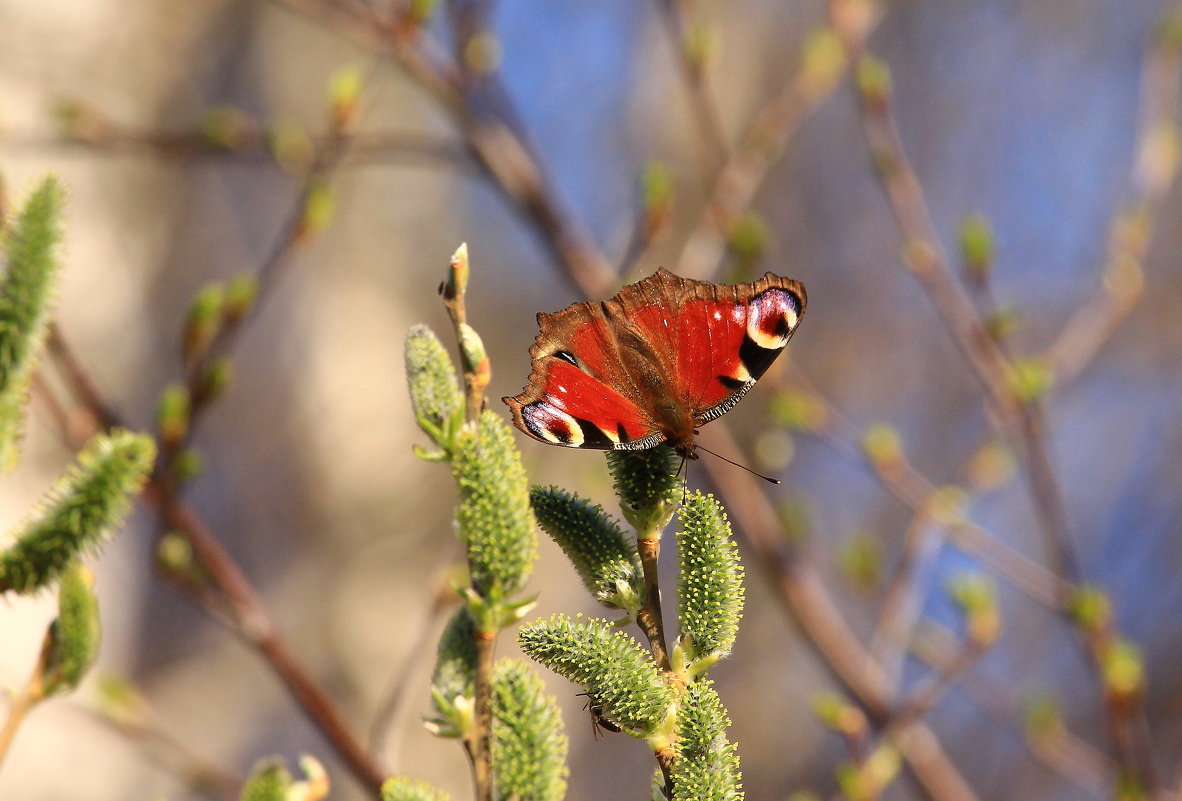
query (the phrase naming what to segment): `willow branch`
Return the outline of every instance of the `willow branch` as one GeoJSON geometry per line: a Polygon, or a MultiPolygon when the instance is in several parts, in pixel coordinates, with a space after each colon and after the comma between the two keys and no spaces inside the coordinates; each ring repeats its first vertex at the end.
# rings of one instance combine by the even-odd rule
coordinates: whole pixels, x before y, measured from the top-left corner
{"type": "MultiPolygon", "coordinates": [[[[700,462],[726,501],[735,524],[736,535],[753,551],[777,599],[796,622],[834,680],[863,707],[876,727],[888,724],[897,698],[893,681],[864,648],[835,605],[811,563],[778,535],[780,526],[774,508],[753,477],[713,460],[700,462]]],[[[913,722],[900,733],[898,744],[910,771],[928,797],[945,801],[967,801],[978,798],[928,727],[921,722],[913,722]]],[[[738,454],[726,428],[717,424],[703,431],[702,440],[712,450],[730,459],[738,454]]]]}
{"type": "Polygon", "coordinates": [[[678,69],[685,84],[692,112],[696,122],[697,134],[701,149],[700,165],[703,176],[712,176],[727,159],[728,149],[719,109],[707,86],[705,53],[695,54],[691,52],[690,33],[686,24],[687,0],[658,0],[658,12],[667,31],[678,69]]]}
{"type": "MultiPolygon", "coordinates": [[[[739,143],[718,172],[707,200],[682,249],[675,272],[683,277],[708,279],[722,260],[730,232],[736,223],[750,207],[772,168],[780,159],[799,122],[832,93],[845,69],[844,62],[834,65],[821,58],[810,60],[806,58],[779,92],[767,101],[751,120],[739,143]]],[[[860,19],[858,36],[866,37],[877,23],[877,16],[872,14],[860,19]]]]}

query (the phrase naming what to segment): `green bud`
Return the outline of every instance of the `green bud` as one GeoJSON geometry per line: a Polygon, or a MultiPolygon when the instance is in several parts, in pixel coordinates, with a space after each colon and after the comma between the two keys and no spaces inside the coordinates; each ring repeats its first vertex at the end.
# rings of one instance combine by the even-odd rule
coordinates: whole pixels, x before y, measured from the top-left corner
{"type": "Polygon", "coordinates": [[[533,801],[561,801],[565,794],[567,773],[566,758],[568,745],[558,708],[553,698],[545,694],[542,682],[525,664],[517,660],[503,660],[497,666],[491,678],[491,706],[493,721],[491,744],[493,771],[496,778],[496,798],[502,801],[529,799],[533,801]]]}
{"type": "Polygon", "coordinates": [[[887,469],[896,467],[903,458],[903,454],[901,438],[897,430],[885,423],[875,423],[868,428],[863,439],[863,449],[868,459],[876,469],[887,469]]]}
{"type": "Polygon", "coordinates": [[[230,151],[239,149],[246,145],[257,132],[257,126],[255,120],[243,110],[234,106],[222,105],[207,109],[199,124],[200,131],[207,143],[214,147],[230,151]]]}
{"type": "Polygon", "coordinates": [[[828,424],[828,411],[824,404],[811,394],[790,390],[783,390],[773,396],[769,406],[769,413],[775,423],[791,430],[814,432],[822,429],[828,424]]]}
{"type": "Polygon", "coordinates": [[[162,444],[175,445],[181,442],[187,434],[191,409],[190,396],[186,387],[179,383],[172,383],[161,394],[157,407],[157,429],[162,444]]]}
{"type": "Polygon", "coordinates": [[[204,460],[200,451],[193,448],[185,448],[176,455],[173,462],[173,471],[176,477],[183,482],[189,481],[200,475],[204,467],[204,460]]]}
{"type": "Polygon", "coordinates": [[[519,644],[527,655],[584,688],[598,702],[600,715],[634,736],[647,737],[659,731],[666,724],[673,701],[673,693],[649,654],[631,638],[602,620],[578,617],[574,620],[557,614],[548,621],[539,621],[522,627],[518,633],[519,644]]]}
{"type": "Polygon", "coordinates": [[[271,151],[278,165],[287,172],[301,174],[305,172],[315,159],[316,148],[308,134],[303,128],[293,123],[281,123],[269,131],[268,140],[271,151]]]}
{"type": "Polygon", "coordinates": [[[836,692],[823,692],[812,697],[811,706],[813,713],[820,722],[828,728],[845,736],[856,737],[864,736],[869,728],[868,722],[863,712],[836,692]]]}
{"type": "Polygon", "coordinates": [[[644,595],[643,574],[635,541],[626,536],[620,527],[602,508],[556,487],[534,487],[530,494],[531,503],[540,526],[560,547],[573,564],[587,588],[599,602],[610,608],[623,609],[633,618],[642,604],[644,595]]]}
{"type": "Polygon", "coordinates": [[[100,622],[97,598],[92,589],[93,577],[89,570],[75,563],[62,574],[58,594],[59,614],[50,629],[49,642],[43,669],[43,694],[47,696],[70,691],[76,687],[97,658],[101,637],[100,622]]]}
{"type": "Polygon", "coordinates": [[[714,26],[704,23],[698,23],[691,26],[686,33],[683,48],[686,60],[698,71],[704,70],[715,59],[720,48],[718,32],[714,26]]]}
{"type": "Polygon", "coordinates": [[[743,571],[727,517],[721,506],[713,496],[695,492],[686,501],[679,513],[681,527],[676,534],[679,558],[678,617],[681,628],[681,641],[690,664],[691,676],[695,671],[693,663],[701,659],[704,668],[728,654],[735,640],[744,605],[743,571]]]}
{"type": "Polygon", "coordinates": [[[732,723],[711,683],[707,681],[698,681],[688,686],[680,701],[678,716],[678,734],[673,771],[674,801],[694,801],[742,799],[739,759],[735,745],[727,741],[726,730],[732,723]]]}
{"type": "Polygon", "coordinates": [[[155,455],[155,442],[146,435],[117,430],[107,435],[96,435],[79,456],[77,465],[67,472],[41,503],[39,515],[24,525],[12,544],[0,554],[0,591],[33,592],[56,578],[83,552],[96,549],[109,530],[119,525],[153,466],[155,455]]]}
{"type": "Polygon", "coordinates": [[[156,564],[166,575],[179,576],[186,576],[196,569],[196,564],[193,558],[192,546],[187,537],[178,531],[170,531],[160,538],[156,550],[156,564]]]}
{"type": "Polygon", "coordinates": [[[470,276],[470,263],[467,243],[465,242],[458,247],[450,259],[448,276],[441,288],[441,293],[446,300],[451,300],[465,293],[470,276]]]}
{"type": "Polygon", "coordinates": [[[354,65],[350,65],[337,70],[332,76],[329,86],[329,99],[334,127],[339,131],[347,127],[355,116],[358,103],[364,84],[364,77],[361,69],[354,65]]]}
{"type": "Polygon", "coordinates": [[[225,286],[224,295],[224,318],[227,324],[236,324],[249,314],[253,310],[258,297],[258,282],[257,277],[249,273],[239,273],[230,279],[225,286]]]}
{"type": "Polygon", "coordinates": [[[1042,399],[1051,389],[1054,382],[1054,376],[1048,364],[1037,358],[1033,358],[1015,362],[1010,376],[1012,393],[1018,401],[1027,403],[1042,399]]]}
{"type": "Polygon", "coordinates": [[[219,283],[209,283],[203,287],[190,305],[182,338],[182,351],[186,361],[191,362],[203,357],[222,326],[225,298],[223,285],[219,283]]]}
{"type": "Polygon", "coordinates": [[[880,586],[882,578],[882,548],[879,539],[868,533],[860,532],[850,536],[840,546],[839,559],[843,573],[852,586],[863,591],[872,592],[880,586]]]}
{"type": "Polygon", "coordinates": [[[437,653],[437,659],[431,683],[431,692],[437,716],[427,721],[429,727],[437,736],[462,738],[469,730],[472,722],[469,712],[474,694],[476,667],[476,631],[470,611],[466,607],[460,609],[452,618],[441,637],[437,653]],[[460,699],[466,699],[468,703],[462,703],[460,699]]]}
{"type": "Polygon", "coordinates": [[[970,281],[982,286],[987,282],[994,258],[994,237],[989,221],[983,215],[977,214],[964,219],[960,231],[960,240],[961,252],[964,268],[970,281]]]}
{"type": "Polygon", "coordinates": [[[640,451],[607,451],[606,457],[614,488],[619,499],[624,516],[640,533],[643,538],[656,538],[672,516],[679,487],[678,474],[679,458],[670,447],[659,446],[651,449],[640,451]]]}
{"type": "MultiPolygon", "coordinates": [[[[460,496],[457,518],[460,537],[467,547],[472,586],[481,597],[496,602],[521,590],[529,577],[536,554],[535,520],[529,502],[528,481],[511,433],[502,419],[489,410],[481,414],[478,429],[464,428],[458,440],[452,465],[460,496]]],[[[485,631],[485,623],[478,620],[478,626],[485,631]]]]}
{"type": "Polygon", "coordinates": [[[239,801],[287,801],[288,792],[293,782],[292,776],[280,759],[272,758],[262,760],[255,764],[239,795],[239,801]]]}
{"type": "Polygon", "coordinates": [[[950,593],[965,614],[967,634],[972,642],[982,647],[992,645],[1001,634],[1001,620],[994,584],[988,577],[974,573],[967,573],[956,577],[949,586],[950,593]]]}
{"type": "Polygon", "coordinates": [[[771,232],[762,216],[755,212],[749,210],[739,217],[730,228],[728,239],[728,244],[737,257],[740,267],[748,267],[756,262],[763,254],[771,238],[771,232]]]}
{"type": "Polygon", "coordinates": [[[211,400],[220,396],[232,385],[234,376],[233,363],[229,356],[222,355],[216,358],[209,363],[202,378],[201,392],[206,400],[211,400]]]}
{"type": "Polygon", "coordinates": [[[406,12],[408,21],[415,25],[421,25],[430,19],[437,5],[437,0],[410,0],[406,12]]]}
{"type": "Polygon", "coordinates": [[[668,224],[672,211],[675,194],[675,183],[671,170],[663,163],[654,161],[645,166],[640,179],[643,202],[645,240],[650,239],[668,224]]]}
{"type": "Polygon", "coordinates": [[[441,449],[450,450],[462,419],[464,400],[458,385],[454,366],[442,344],[429,328],[420,325],[412,328],[408,334],[405,347],[405,365],[412,405],[418,425],[441,449]]]}
{"type": "Polygon", "coordinates": [[[302,244],[322,234],[331,223],[335,215],[336,205],[335,197],[327,183],[323,181],[315,181],[307,187],[304,199],[303,215],[295,235],[296,242],[302,244]]]}
{"type": "Polygon", "coordinates": [[[406,777],[393,777],[385,781],[381,788],[381,801],[449,801],[449,796],[420,780],[406,777]]]}
{"type": "Polygon", "coordinates": [[[1144,687],[1144,666],[1143,659],[1138,648],[1127,640],[1117,639],[1101,655],[1101,669],[1104,680],[1105,689],[1110,696],[1124,703],[1142,694],[1144,687]]]}
{"type": "Polygon", "coordinates": [[[830,90],[840,78],[846,67],[846,55],[840,40],[834,31],[827,26],[813,30],[805,39],[802,50],[802,77],[804,85],[808,87],[811,96],[818,96],[830,90]]]}
{"type": "Polygon", "coordinates": [[[882,61],[870,56],[863,56],[857,64],[855,78],[858,91],[864,104],[873,108],[879,108],[885,105],[890,99],[892,88],[892,81],[889,67],[882,61]]]}
{"type": "Polygon", "coordinates": [[[1101,588],[1094,585],[1080,585],[1070,603],[1071,614],[1079,625],[1086,631],[1090,633],[1102,632],[1111,625],[1113,615],[1111,602],[1106,594],[1101,588]]]}

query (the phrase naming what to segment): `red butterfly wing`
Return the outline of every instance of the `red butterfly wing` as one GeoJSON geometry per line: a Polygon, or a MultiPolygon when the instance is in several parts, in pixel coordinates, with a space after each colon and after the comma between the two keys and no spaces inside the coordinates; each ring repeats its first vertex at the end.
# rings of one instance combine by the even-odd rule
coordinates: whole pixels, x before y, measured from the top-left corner
{"type": "Polygon", "coordinates": [[[552,315],[538,314],[540,330],[530,351],[532,367],[528,385],[520,396],[502,398],[510,406],[516,427],[540,441],[570,447],[610,449],[625,447],[641,449],[654,446],[662,441],[658,426],[643,408],[639,391],[623,369],[619,345],[599,304],[578,303],[552,315]]]}
{"type": "Polygon", "coordinates": [[[519,429],[544,442],[575,447],[641,449],[669,440],[683,455],[693,457],[693,428],[728,411],[765,371],[785,346],[802,318],[807,298],[801,284],[769,273],[754,283],[730,286],[679,278],[663,269],[603,302],[575,304],[554,315],[538,315],[540,331],[530,352],[534,364],[526,389],[516,398],[505,398],[519,429]]]}

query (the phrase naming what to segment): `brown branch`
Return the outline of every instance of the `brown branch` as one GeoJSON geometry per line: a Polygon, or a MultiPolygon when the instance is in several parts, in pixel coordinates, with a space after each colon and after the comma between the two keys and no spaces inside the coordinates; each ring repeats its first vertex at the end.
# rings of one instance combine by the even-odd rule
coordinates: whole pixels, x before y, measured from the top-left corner
{"type": "Polygon", "coordinates": [[[1092,298],[1077,309],[1043,357],[1058,382],[1074,378],[1087,366],[1140,300],[1143,288],[1143,266],[1161,205],[1177,174],[1179,158],[1179,91],[1182,80],[1182,48],[1174,35],[1161,30],[1147,55],[1142,80],[1142,95],[1134,160],[1131,197],[1125,201],[1109,227],[1106,259],[1102,269],[1101,282],[1092,298]]]}
{"type": "MultiPolygon", "coordinates": [[[[144,490],[144,498],[156,508],[167,528],[182,532],[192,549],[194,558],[218,593],[188,592],[216,619],[226,620],[218,612],[228,612],[233,631],[256,650],[271,666],[302,709],[365,788],[376,797],[385,776],[326,693],[299,662],[280,633],[259,594],[199,515],[178,497],[178,483],[168,469],[193,429],[192,423],[184,440],[164,449],[156,471],[144,490]]],[[[122,423],[103,397],[91,377],[61,336],[60,330],[54,329],[50,339],[50,355],[60,364],[79,403],[89,411],[97,428],[109,428],[122,423]]],[[[256,272],[259,284],[259,301],[263,300],[294,247],[301,241],[303,210],[310,184],[331,167],[339,150],[331,150],[316,161],[290,217],[271,251],[256,272]]],[[[250,315],[222,328],[202,360],[197,362],[189,374],[189,384],[196,396],[202,376],[200,369],[212,355],[228,352],[250,315]]],[[[184,580],[165,572],[166,578],[172,578],[184,590],[184,580]]],[[[194,415],[204,407],[194,402],[194,415]]]]}
{"type": "MultiPolygon", "coordinates": [[[[884,68],[866,57],[862,51],[863,43],[842,30],[837,11],[850,0],[829,0],[834,23],[859,76],[862,128],[904,242],[906,262],[928,294],[950,334],[993,402],[1006,418],[1015,414],[1026,457],[1028,481],[1044,543],[1055,574],[1076,583],[1080,573],[1070,533],[1065,503],[1046,444],[1044,418],[1039,398],[1022,398],[1014,391],[1012,365],[989,335],[960,284],[956,281],[940,249],[921,188],[904,153],[891,110],[889,80],[884,68]]],[[[1118,700],[1105,691],[1103,701],[1113,743],[1123,773],[1153,794],[1156,782],[1145,733],[1144,710],[1138,699],[1118,700]]],[[[1088,646],[1089,662],[1099,681],[1103,684],[1103,657],[1119,636],[1108,628],[1077,627],[1088,646]]],[[[1145,183],[1163,192],[1167,181],[1145,183]]],[[[1170,168],[1156,178],[1173,176],[1172,163],[1170,168]]],[[[1174,69],[1178,67],[1176,54],[1171,56],[1174,69]]]]}
{"type": "MultiPolygon", "coordinates": [[[[821,38],[811,58],[807,56],[788,82],[754,116],[741,140],[717,174],[710,195],[684,245],[675,272],[684,277],[706,279],[712,275],[723,258],[727,240],[734,225],[750,207],[773,166],[778,162],[799,122],[835,89],[845,68],[841,55],[825,49],[821,38]]],[[[861,36],[867,36],[878,20],[872,15],[861,19],[861,36]]]]}
{"type": "MultiPolygon", "coordinates": [[[[861,447],[862,433],[797,372],[793,377],[798,389],[806,394],[822,411],[822,423],[801,433],[816,437],[846,459],[866,465],[884,488],[911,510],[914,515],[934,524],[930,500],[938,488],[922,475],[902,454],[887,464],[878,463],[868,457],[861,447]]],[[[1053,610],[1064,611],[1076,591],[1075,585],[1057,576],[1006,545],[967,517],[961,517],[952,525],[943,525],[942,530],[950,542],[962,550],[978,557],[994,572],[1037,602],[1053,610]]]]}
{"type": "MultiPolygon", "coordinates": [[[[1035,759],[1073,784],[1090,793],[1100,795],[1107,790],[1116,767],[1110,758],[1078,738],[1061,725],[1042,737],[1024,737],[1025,745],[1035,759]]],[[[991,680],[978,669],[970,680],[963,680],[960,685],[969,700],[986,714],[999,723],[1008,723],[1022,716],[1026,700],[1020,696],[1011,683],[991,680]]],[[[928,620],[911,643],[913,653],[920,659],[938,670],[947,670],[949,665],[958,658],[959,646],[948,631],[928,620]]]]}
{"type": "MultiPolygon", "coordinates": [[[[777,599],[796,622],[834,680],[863,707],[876,727],[888,724],[896,699],[896,688],[888,675],[863,647],[834,604],[811,563],[777,533],[780,527],[774,508],[754,478],[713,459],[700,462],[726,500],[727,508],[734,521],[736,534],[753,551],[777,599]]],[[[900,733],[899,747],[909,769],[928,797],[945,801],[967,801],[978,798],[943,749],[934,734],[922,722],[913,723],[900,733]]],[[[737,450],[725,427],[716,423],[701,434],[710,449],[728,458],[737,457],[737,450]]]]}
{"type": "Polygon", "coordinates": [[[692,112],[695,118],[701,150],[700,167],[704,178],[714,174],[725,162],[728,156],[726,138],[718,107],[708,88],[703,59],[706,54],[691,54],[690,34],[686,22],[687,0],[658,0],[658,12],[667,31],[678,69],[685,84],[692,112]]]}
{"type": "Polygon", "coordinates": [[[643,571],[645,593],[643,603],[637,614],[637,623],[646,637],[655,662],[662,671],[669,672],[671,668],[663,622],[657,564],[660,552],[660,540],[656,537],[640,537],[637,543],[643,571]]]}
{"type": "Polygon", "coordinates": [[[367,47],[390,56],[446,108],[465,135],[471,150],[494,185],[535,227],[572,284],[589,298],[610,294],[619,281],[613,268],[591,239],[558,202],[538,158],[526,140],[515,130],[517,117],[493,72],[482,75],[482,81],[491,88],[484,98],[490,101],[490,109],[479,112],[469,106],[463,67],[448,59],[426,31],[401,19],[380,19],[355,2],[326,3],[315,0],[272,0],[277,4],[299,13],[332,21],[333,28],[367,47]]]}
{"type": "MultiPolygon", "coordinates": [[[[98,135],[49,138],[33,135],[24,136],[11,134],[0,136],[0,148],[12,151],[39,154],[77,151],[96,156],[140,156],[183,161],[212,161],[272,165],[280,164],[267,133],[256,131],[245,132],[228,143],[214,142],[207,134],[193,131],[157,131],[112,127],[98,135]]],[[[353,133],[340,139],[347,152],[340,167],[398,161],[404,161],[413,167],[432,164],[472,166],[469,152],[456,144],[438,137],[410,132],[391,132],[376,131],[353,133]]],[[[328,144],[328,136],[309,139],[312,151],[322,151],[328,144]]]]}

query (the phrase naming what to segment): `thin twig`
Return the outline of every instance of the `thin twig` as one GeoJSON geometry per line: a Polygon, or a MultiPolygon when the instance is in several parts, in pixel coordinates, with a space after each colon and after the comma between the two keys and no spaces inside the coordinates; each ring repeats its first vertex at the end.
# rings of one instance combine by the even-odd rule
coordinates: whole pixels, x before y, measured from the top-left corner
{"type": "MultiPolygon", "coordinates": [[[[779,92],[766,103],[753,118],[740,141],[718,173],[708,199],[682,249],[675,272],[683,277],[707,279],[713,274],[722,259],[730,233],[735,224],[750,207],[772,168],[780,159],[792,134],[801,120],[833,92],[846,68],[838,55],[838,64],[829,63],[825,58],[806,59],[779,92]]],[[[862,18],[861,36],[867,36],[877,23],[876,14],[862,18]]]]}
{"type": "Polygon", "coordinates": [[[707,86],[704,61],[705,53],[691,53],[692,44],[686,21],[687,0],[658,0],[659,14],[667,30],[670,42],[675,52],[675,60],[686,86],[690,104],[695,120],[702,154],[699,164],[703,179],[707,180],[726,162],[728,151],[725,134],[718,107],[707,86]]]}
{"type": "MultiPolygon", "coordinates": [[[[1021,738],[1034,758],[1073,784],[1092,794],[1101,794],[1108,788],[1116,766],[1110,758],[1073,735],[1061,725],[1040,737],[1030,736],[1021,738]]],[[[961,680],[960,685],[968,699],[981,710],[1000,724],[1008,724],[1023,715],[1022,707],[1028,702],[1015,691],[1012,683],[989,679],[979,668],[973,673],[972,680],[961,680]]],[[[945,628],[926,620],[911,643],[912,652],[920,659],[941,672],[957,659],[960,647],[945,628]]]]}
{"type": "MultiPolygon", "coordinates": [[[[182,162],[203,161],[254,164],[272,167],[281,163],[268,135],[255,131],[244,133],[229,144],[217,143],[201,132],[140,130],[119,128],[113,126],[100,136],[52,138],[36,135],[7,134],[0,137],[0,149],[33,154],[84,153],[89,156],[143,156],[182,162]]],[[[347,153],[341,160],[340,167],[399,161],[413,166],[442,165],[472,166],[469,152],[454,143],[438,137],[408,132],[390,132],[375,131],[353,133],[341,139],[347,153]]],[[[328,143],[326,136],[308,140],[312,151],[322,151],[328,143]]]]}
{"type": "Polygon", "coordinates": [[[423,614],[417,626],[417,633],[410,641],[406,659],[396,672],[390,687],[377,707],[369,732],[369,749],[381,763],[385,771],[391,775],[399,772],[402,728],[398,725],[407,709],[412,683],[434,656],[432,644],[437,638],[438,624],[444,613],[456,603],[457,597],[450,584],[445,588],[440,586],[435,593],[433,602],[423,614]]]}
{"type": "MultiPolygon", "coordinates": [[[[879,81],[878,85],[860,87],[863,130],[905,245],[906,261],[930,297],[941,318],[991,400],[1006,418],[1016,413],[1019,432],[1026,456],[1027,474],[1040,529],[1054,573],[1076,583],[1081,575],[1070,534],[1066,508],[1046,442],[1044,417],[1039,398],[1023,399],[1013,391],[1013,367],[991,338],[941,252],[921,188],[903,150],[891,109],[889,86],[879,81]]],[[[1117,756],[1126,775],[1152,794],[1156,781],[1146,739],[1142,705],[1134,699],[1119,700],[1104,692],[1103,702],[1117,756]]],[[[1078,627],[1088,645],[1089,663],[1102,684],[1103,680],[1103,657],[1119,636],[1109,628],[1078,627]]],[[[843,36],[843,43],[856,70],[873,67],[862,51],[863,43],[850,36],[843,36]]],[[[846,2],[829,0],[838,35],[843,34],[836,12],[846,2]]]]}
{"type": "MultiPolygon", "coordinates": [[[[898,694],[890,677],[863,647],[834,604],[812,564],[790,544],[777,534],[780,526],[774,509],[754,477],[712,460],[701,461],[718,490],[727,500],[727,508],[735,523],[736,535],[752,549],[775,595],[792,618],[796,620],[810,645],[816,650],[833,679],[861,705],[876,726],[887,725],[898,694]]],[[[945,801],[967,801],[978,798],[927,726],[915,721],[900,736],[899,747],[912,774],[928,797],[945,801]]],[[[702,438],[710,449],[730,459],[739,456],[726,428],[716,425],[703,430],[702,438]]]]}

